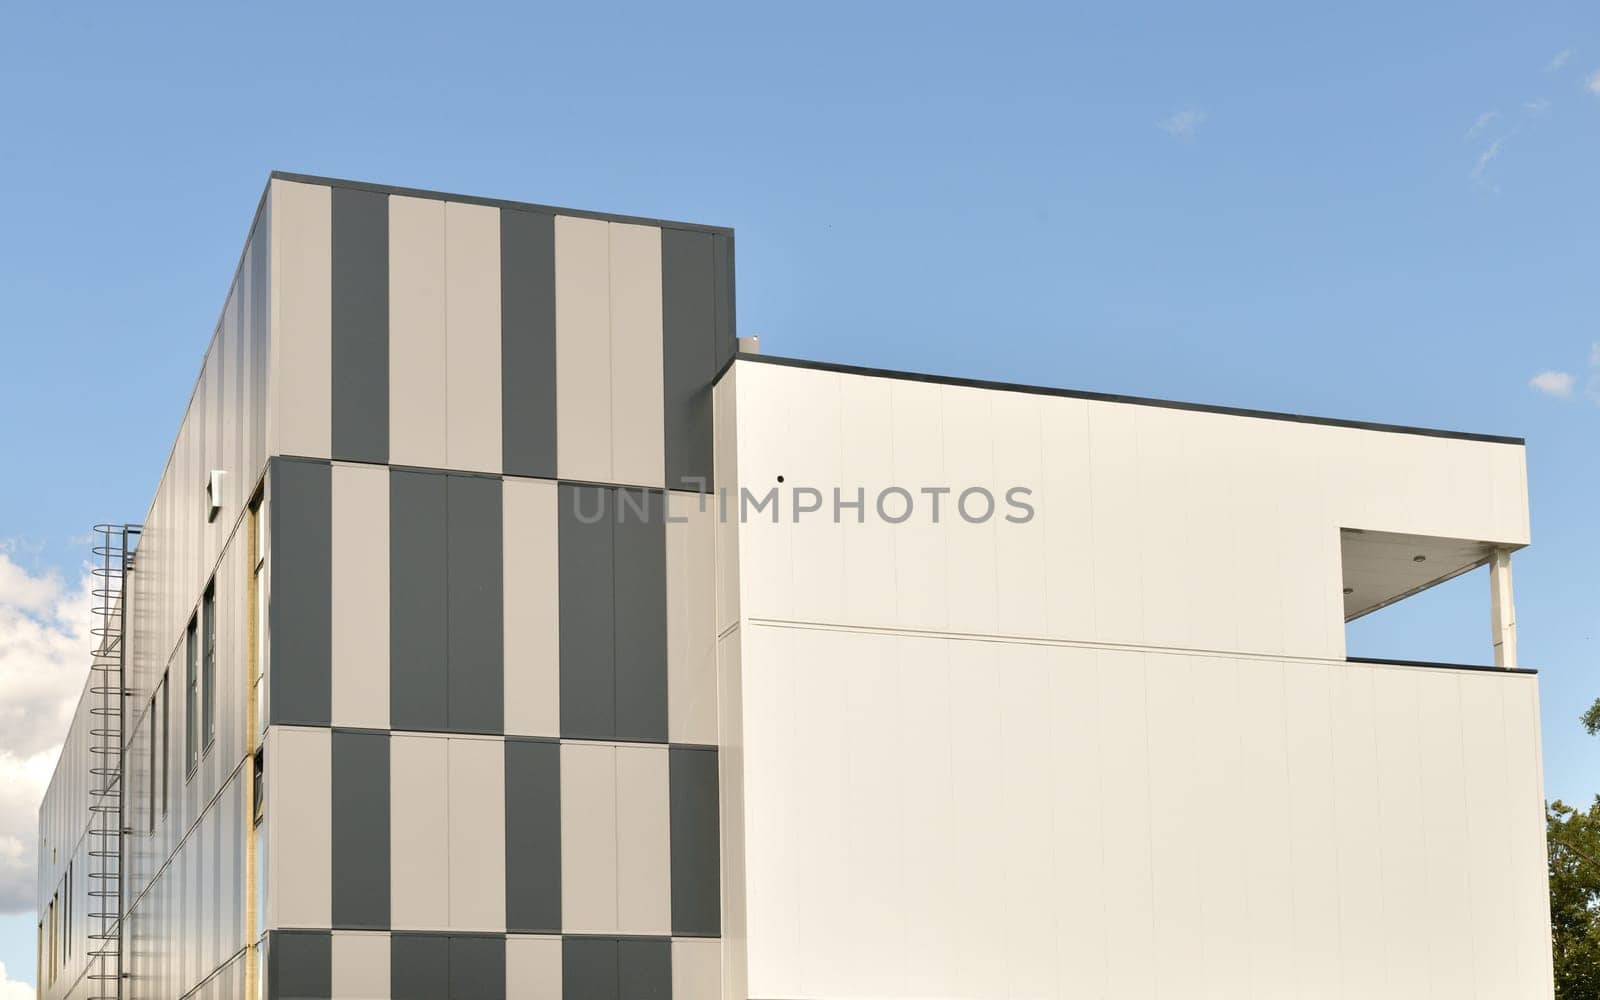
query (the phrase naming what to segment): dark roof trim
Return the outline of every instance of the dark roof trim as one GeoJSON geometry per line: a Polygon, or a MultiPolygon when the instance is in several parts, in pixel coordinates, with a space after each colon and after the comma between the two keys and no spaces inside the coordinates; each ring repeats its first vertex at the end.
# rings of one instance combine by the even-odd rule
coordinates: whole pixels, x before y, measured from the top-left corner
{"type": "Polygon", "coordinates": [[[922,373],[918,373],[775,356],[740,353],[730,360],[723,370],[738,361],[965,387],[1156,407],[1226,415],[1443,438],[1526,446],[1523,438],[1434,429],[1188,402],[922,373]]]}
{"type": "Polygon", "coordinates": [[[613,222],[647,225],[671,229],[732,235],[733,229],[725,227],[573,209],[525,202],[386,185],[358,181],[279,171],[271,171],[270,178],[293,182],[343,188],[384,194],[473,204],[613,222]]]}
{"type": "Polygon", "coordinates": [[[1352,663],[1379,665],[1394,665],[1414,667],[1486,672],[1501,674],[1537,676],[1538,670],[1530,668],[1510,668],[1487,665],[1477,665],[1422,661],[1348,656],[1345,661],[1352,663]]]}

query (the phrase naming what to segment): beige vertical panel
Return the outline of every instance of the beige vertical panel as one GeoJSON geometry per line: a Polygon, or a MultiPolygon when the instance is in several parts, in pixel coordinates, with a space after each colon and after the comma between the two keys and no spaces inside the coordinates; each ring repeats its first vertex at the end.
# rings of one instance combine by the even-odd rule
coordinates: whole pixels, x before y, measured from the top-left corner
{"type": "Polygon", "coordinates": [[[332,935],[332,995],[343,1000],[388,1000],[391,994],[390,973],[391,966],[390,937],[386,932],[347,932],[335,931],[332,935]]]}
{"type": "Polygon", "coordinates": [[[737,575],[727,596],[745,617],[796,618],[794,594],[799,582],[793,563],[793,542],[786,524],[772,525],[766,517],[754,517],[746,524],[740,520],[740,492],[745,486],[758,493],[783,473],[789,485],[813,484],[819,491],[827,485],[814,479],[815,470],[796,461],[809,448],[809,434],[817,414],[808,406],[800,428],[807,436],[791,434],[790,396],[802,390],[812,402],[827,402],[836,397],[825,380],[833,377],[827,373],[803,371],[804,378],[789,380],[780,377],[784,372],[767,364],[736,364],[733,403],[726,411],[735,443],[735,468],[716,467],[719,478],[736,471],[737,479],[727,482],[726,507],[718,515],[738,535],[732,548],[737,552],[737,575]]]}
{"type": "Polygon", "coordinates": [[[1466,787],[1466,838],[1468,842],[1467,868],[1472,874],[1473,905],[1468,932],[1473,945],[1472,975],[1480,996],[1515,996],[1518,988],[1516,940],[1501,931],[1503,921],[1516,911],[1516,888],[1524,873],[1513,861],[1516,856],[1508,818],[1519,808],[1510,791],[1504,699],[1507,689],[1516,690],[1496,676],[1465,672],[1460,678],[1463,765],[1470,778],[1466,787]]]}
{"type": "Polygon", "coordinates": [[[964,923],[948,887],[955,862],[954,813],[957,806],[952,796],[952,710],[948,643],[927,637],[905,636],[896,640],[900,730],[892,733],[898,746],[894,755],[899,772],[895,786],[901,790],[902,819],[895,832],[903,838],[904,988],[908,995],[937,996],[947,993],[961,949],[961,928],[964,923]]]}
{"type": "Polygon", "coordinates": [[[671,943],[672,1000],[721,1000],[721,942],[714,939],[677,939],[671,943]]]}
{"type": "Polygon", "coordinates": [[[1150,849],[1152,803],[1148,791],[1149,745],[1148,741],[1143,656],[1135,652],[1097,651],[1101,759],[1102,819],[1105,826],[1101,864],[1119,876],[1105,899],[1107,997],[1149,997],[1154,995],[1153,967],[1156,946],[1150,909],[1154,891],[1150,849]]]}
{"type": "Polygon", "coordinates": [[[917,515],[896,529],[894,536],[896,621],[910,628],[943,628],[948,621],[947,556],[942,521],[951,514],[948,497],[940,501],[940,523],[933,522],[932,497],[922,491],[947,486],[940,417],[940,387],[930,383],[896,380],[891,383],[891,404],[893,424],[893,456],[892,473],[895,484],[912,493],[917,505],[917,515]]]}
{"type": "Polygon", "coordinates": [[[449,468],[496,473],[502,469],[500,211],[494,207],[452,202],[445,204],[447,351],[447,451],[449,468]]]}
{"type": "Polygon", "coordinates": [[[1133,407],[1097,402],[1088,404],[1089,455],[1087,487],[1092,497],[1092,561],[1083,569],[1094,575],[1095,640],[1138,643],[1143,639],[1142,588],[1139,554],[1142,548],[1139,518],[1137,439],[1133,407]]]}
{"type": "MultiPolygon", "coordinates": [[[[865,491],[866,516],[861,524],[847,516],[837,528],[843,543],[843,622],[858,624],[882,624],[896,620],[896,568],[895,551],[897,538],[911,522],[897,526],[879,515],[877,502],[881,491],[894,484],[889,480],[894,464],[894,430],[892,410],[892,380],[876,378],[841,379],[840,384],[840,406],[842,433],[840,440],[840,480],[846,488],[862,487],[865,491]]],[[[905,503],[898,495],[887,498],[883,509],[892,517],[903,516],[905,503]]],[[[825,498],[822,510],[804,516],[831,524],[831,498],[825,498]]]]}
{"type": "Polygon", "coordinates": [[[663,339],[661,259],[661,232],[658,227],[609,223],[610,287],[611,423],[613,475],[616,482],[657,487],[664,486],[663,339]]]}
{"type": "MultiPolygon", "coordinates": [[[[511,935],[506,940],[506,985],[507,997],[517,1000],[562,1000],[562,946],[560,937],[540,937],[511,935]]],[[[679,995],[674,991],[675,1000],[679,995]]]]}
{"type": "MultiPolygon", "coordinates": [[[[947,585],[951,629],[994,633],[998,624],[996,527],[992,519],[971,524],[960,515],[962,493],[973,488],[990,489],[994,476],[994,426],[992,410],[994,394],[966,387],[942,386],[941,392],[945,469],[951,485],[943,520],[950,570],[947,585]]],[[[980,493],[972,495],[966,508],[973,517],[982,517],[987,507],[980,493]]]]}
{"type": "Polygon", "coordinates": [[[666,526],[668,659],[668,736],[672,743],[716,744],[717,740],[717,667],[716,662],[714,533],[716,524],[715,497],[702,494],[671,492],[667,494],[668,522],[666,526]]]}
{"type": "Polygon", "coordinates": [[[271,240],[272,272],[271,395],[268,426],[268,453],[327,458],[331,452],[331,188],[274,179],[273,184],[271,240]]]}
{"type": "MultiPolygon", "coordinates": [[[[1034,499],[1040,495],[1044,465],[1041,396],[1018,393],[994,393],[992,401],[994,470],[989,486],[996,502],[992,522],[996,553],[997,631],[1006,634],[1042,635],[1048,628],[1048,594],[1044,542],[1044,523],[1036,514],[1029,518],[1008,501],[1009,490],[1025,488],[1034,499]]],[[[1038,501],[1019,496],[1022,501],[1036,505],[1038,501]]]]}
{"type": "Polygon", "coordinates": [[[1391,668],[1374,670],[1372,677],[1380,822],[1385,836],[1382,846],[1382,916],[1387,934],[1385,944],[1389,988],[1395,996],[1429,996],[1426,937],[1422,931],[1439,914],[1431,900],[1426,877],[1428,848],[1424,835],[1423,778],[1418,740],[1418,671],[1391,668]]]}
{"type": "Polygon", "coordinates": [[[1468,918],[1474,904],[1476,874],[1468,867],[1466,793],[1467,778],[1462,761],[1462,725],[1458,675],[1448,671],[1419,672],[1418,733],[1421,757],[1424,842],[1426,846],[1425,875],[1430,906],[1437,909],[1433,918],[1417,927],[1426,942],[1431,987],[1438,996],[1465,996],[1473,994],[1472,943],[1468,918]]]}
{"type": "Polygon", "coordinates": [[[563,744],[560,749],[561,767],[561,817],[563,930],[569,933],[615,933],[618,926],[618,830],[615,752],[614,747],[580,744],[563,744]]]}
{"type": "Polygon", "coordinates": [[[743,631],[737,624],[718,638],[717,660],[719,713],[719,789],[718,802],[721,838],[721,872],[723,960],[723,976],[730,996],[748,996],[748,917],[744,773],[745,738],[743,732],[745,709],[741,663],[743,631]]]}
{"type": "Polygon", "coordinates": [[[608,223],[559,215],[555,219],[557,418],[557,457],[559,478],[605,482],[612,481],[612,443],[610,266],[608,223]]]}
{"type": "Polygon", "coordinates": [[[668,754],[666,747],[620,746],[615,750],[616,772],[617,895],[618,931],[631,934],[670,934],[671,920],[668,754]]]}
{"type": "Polygon", "coordinates": [[[982,859],[974,863],[953,865],[948,883],[956,912],[974,914],[973,924],[963,935],[967,945],[957,957],[953,986],[957,995],[981,995],[1008,977],[1005,925],[1006,883],[996,873],[1005,869],[1003,834],[995,819],[1005,813],[1004,786],[996,777],[1004,770],[1006,740],[997,644],[959,641],[950,645],[952,796],[954,803],[954,858],[982,859]]]}
{"type": "Polygon", "coordinates": [[[451,738],[449,742],[449,813],[450,927],[459,930],[493,931],[505,929],[505,798],[504,749],[502,740],[483,738],[451,738]]]}
{"type": "Polygon", "coordinates": [[[1137,444],[1137,506],[1133,512],[1140,526],[1140,547],[1128,557],[1137,558],[1141,580],[1140,602],[1144,611],[1142,642],[1159,646],[1190,646],[1189,584],[1195,577],[1186,552],[1188,527],[1185,510],[1183,453],[1187,412],[1151,407],[1130,407],[1137,444]]]}
{"type": "Polygon", "coordinates": [[[449,783],[448,741],[442,738],[394,735],[390,741],[391,779],[391,926],[410,929],[447,929],[450,912],[450,872],[449,783]]]}
{"type": "Polygon", "coordinates": [[[389,687],[389,475],[386,467],[335,464],[332,470],[331,617],[331,718],[334,726],[388,729],[389,687]]]}
{"type": "Polygon", "coordinates": [[[1348,664],[1333,671],[1331,726],[1333,745],[1333,786],[1338,822],[1337,854],[1333,861],[1339,873],[1339,915],[1342,945],[1342,981],[1349,996],[1381,996],[1387,976],[1385,953],[1387,929],[1383,921],[1372,916],[1382,912],[1383,894],[1382,848],[1384,837],[1378,797],[1380,763],[1376,745],[1373,688],[1374,668],[1348,664]]]}
{"type": "Polygon", "coordinates": [[[503,481],[504,597],[504,693],[506,734],[513,735],[559,736],[559,609],[557,487],[553,482],[508,477],[503,481]]]}
{"type": "Polygon", "coordinates": [[[1109,894],[1124,891],[1119,873],[1107,871],[1103,863],[1104,838],[1121,835],[1114,829],[1108,830],[1102,814],[1100,716],[1096,654],[1094,650],[1075,648],[1050,649],[1052,798],[1052,835],[1056,860],[1052,875],[1058,907],[1055,923],[1060,996],[1107,996],[1105,901],[1109,894]]]}
{"type": "Polygon", "coordinates": [[[1199,786],[1195,739],[1197,726],[1193,708],[1198,682],[1195,662],[1186,657],[1151,655],[1145,657],[1147,741],[1149,755],[1150,853],[1153,893],[1152,919],[1156,945],[1154,964],[1157,996],[1181,995],[1191,989],[1205,958],[1200,947],[1204,904],[1200,892],[1195,837],[1196,821],[1211,807],[1199,786]]]}
{"type": "Polygon", "coordinates": [[[442,201],[392,195],[389,200],[389,353],[390,461],[395,464],[437,468],[447,467],[446,206],[442,201]]]}
{"type": "MultiPolygon", "coordinates": [[[[713,388],[714,465],[715,487],[713,502],[730,491],[736,491],[738,482],[736,416],[738,366],[734,365],[713,388]]],[[[715,518],[716,632],[719,636],[738,621],[740,609],[739,594],[740,585],[739,528],[737,520],[721,516],[720,511],[715,518]]]]}
{"type": "Polygon", "coordinates": [[[1300,997],[1340,997],[1342,937],[1339,905],[1338,822],[1334,792],[1333,754],[1330,718],[1330,666],[1316,664],[1284,663],[1284,703],[1289,799],[1288,825],[1294,863],[1293,924],[1293,956],[1300,997]],[[1306,857],[1328,859],[1308,871],[1298,862],[1306,857]]]}
{"type": "MultiPolygon", "coordinates": [[[[774,383],[783,405],[780,430],[788,439],[784,465],[769,472],[752,466],[743,468],[743,480],[756,495],[768,489],[780,490],[780,502],[798,486],[811,485],[823,494],[823,510],[794,523],[790,510],[780,509],[776,526],[769,513],[749,512],[744,535],[787,536],[792,570],[787,612],[773,608],[774,615],[839,623],[844,615],[844,529],[833,521],[833,490],[840,489],[842,502],[854,503],[863,484],[844,482],[841,444],[844,434],[841,399],[843,376],[832,372],[807,371],[808,378],[774,383]],[[776,484],[777,474],[786,476],[783,488],[776,484]]],[[[841,509],[840,520],[859,517],[854,509],[841,509]]],[[[748,608],[747,615],[763,614],[763,610],[748,608]]]]}
{"type": "MultiPolygon", "coordinates": [[[[331,924],[331,758],[330,730],[275,729],[275,752],[271,767],[273,846],[271,871],[275,877],[271,892],[276,911],[276,927],[326,928],[331,924]]],[[[184,796],[174,787],[174,811],[179,809],[184,796]]],[[[173,726],[174,736],[181,738],[181,726],[173,726]]],[[[174,772],[174,786],[181,779],[181,770],[174,772]]]]}
{"type": "Polygon", "coordinates": [[[1241,835],[1247,839],[1252,860],[1245,873],[1248,923],[1242,932],[1255,946],[1251,970],[1254,989],[1267,995],[1293,991],[1297,979],[1293,953],[1295,862],[1289,837],[1289,804],[1283,670],[1282,664],[1246,660],[1239,665],[1239,707],[1236,723],[1244,753],[1243,783],[1251,790],[1238,821],[1241,835]]]}

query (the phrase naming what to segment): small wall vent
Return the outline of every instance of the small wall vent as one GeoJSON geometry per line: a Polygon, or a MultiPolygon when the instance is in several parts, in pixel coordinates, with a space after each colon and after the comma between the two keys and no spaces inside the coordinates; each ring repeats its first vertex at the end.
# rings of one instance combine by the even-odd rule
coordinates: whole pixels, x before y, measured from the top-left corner
{"type": "Polygon", "coordinates": [[[223,470],[211,470],[207,477],[205,487],[207,513],[206,518],[208,523],[214,520],[220,511],[222,502],[223,479],[224,475],[223,470]]]}

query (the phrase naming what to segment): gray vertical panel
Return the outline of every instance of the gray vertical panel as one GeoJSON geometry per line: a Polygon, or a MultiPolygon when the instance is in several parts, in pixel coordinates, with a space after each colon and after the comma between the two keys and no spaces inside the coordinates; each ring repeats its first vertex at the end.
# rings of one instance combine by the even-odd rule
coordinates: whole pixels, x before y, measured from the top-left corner
{"type": "Polygon", "coordinates": [[[388,200],[385,194],[334,187],[331,194],[331,248],[332,456],[336,459],[382,463],[388,460],[389,381],[388,360],[388,200]]]}
{"type": "Polygon", "coordinates": [[[560,724],[563,737],[607,739],[615,736],[613,618],[613,544],[611,523],[615,504],[614,492],[603,488],[562,483],[558,491],[558,538],[560,681],[560,724]]]}
{"type": "Polygon", "coordinates": [[[618,490],[614,526],[613,571],[614,580],[615,732],[616,739],[664,742],[668,740],[666,578],[664,495],[656,491],[618,490]]]}
{"type": "Polygon", "coordinates": [[[718,755],[715,749],[672,747],[669,751],[670,842],[671,856],[672,932],[681,935],[720,935],[720,846],[718,792],[718,755]]]}
{"type": "Polygon", "coordinates": [[[388,734],[334,730],[331,739],[332,811],[332,925],[343,928],[388,929],[390,922],[390,772],[388,734]]]}
{"type": "Polygon", "coordinates": [[[505,955],[506,943],[504,935],[456,935],[450,939],[448,1000],[503,1000],[507,997],[505,955]]]}
{"type": "Polygon", "coordinates": [[[666,485],[669,489],[712,489],[712,382],[718,369],[716,326],[713,238],[710,234],[668,228],[662,230],[663,389],[666,485]]]}
{"type": "Polygon", "coordinates": [[[393,729],[443,731],[447,723],[447,500],[446,477],[441,474],[390,469],[390,724],[393,729]]]}
{"type": "Polygon", "coordinates": [[[556,401],[554,216],[514,210],[501,209],[502,433],[502,467],[505,474],[544,478],[556,477],[556,401]]]}
{"type": "Polygon", "coordinates": [[[391,935],[390,944],[391,986],[390,995],[393,1000],[439,1000],[450,997],[450,938],[441,934],[396,933],[391,935]]]}
{"type": "Polygon", "coordinates": [[[270,934],[267,985],[267,1000],[330,1000],[332,993],[331,957],[332,939],[329,932],[275,931],[270,934]]]}
{"type": "Polygon", "coordinates": [[[500,733],[504,729],[503,600],[502,484],[498,477],[452,475],[447,477],[448,651],[448,729],[453,732],[500,733]]]}
{"type": "Polygon", "coordinates": [[[331,468],[327,463],[274,458],[272,462],[271,549],[273,581],[268,623],[271,646],[270,691],[270,717],[273,724],[329,725],[331,706],[331,468]]]}
{"type": "Polygon", "coordinates": [[[719,368],[737,352],[734,248],[734,237],[730,234],[715,234],[713,238],[713,277],[715,285],[715,341],[719,368]]]}
{"type": "Polygon", "coordinates": [[[506,930],[513,932],[560,932],[562,923],[561,884],[560,748],[557,743],[508,739],[505,743],[505,768],[506,930]]]}
{"type": "MultiPolygon", "coordinates": [[[[609,938],[589,938],[567,937],[562,939],[562,1000],[619,1000],[618,964],[618,940],[609,938]]],[[[671,994],[660,994],[665,998],[671,994]]]]}
{"type": "Polygon", "coordinates": [[[669,1000],[672,996],[671,958],[671,941],[666,938],[653,939],[622,939],[618,941],[618,1000],[669,1000]]]}

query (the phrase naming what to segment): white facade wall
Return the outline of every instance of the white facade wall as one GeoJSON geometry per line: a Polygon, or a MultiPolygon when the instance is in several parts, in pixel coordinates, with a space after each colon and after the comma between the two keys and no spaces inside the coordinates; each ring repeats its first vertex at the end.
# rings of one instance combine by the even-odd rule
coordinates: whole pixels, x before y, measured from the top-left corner
{"type": "Polygon", "coordinates": [[[784,476],[778,524],[761,515],[719,533],[719,563],[737,559],[737,587],[719,620],[723,699],[724,877],[729,947],[743,941],[750,998],[919,997],[1280,997],[1551,996],[1536,685],[1533,676],[1345,662],[1339,535],[1341,526],[1520,545],[1528,540],[1522,448],[1510,445],[740,362],[718,389],[719,444],[737,454],[717,470],[759,495],[784,476]],[[926,517],[886,525],[870,508],[879,489],[966,486],[1029,487],[1037,514],[1028,524],[926,517]],[[866,523],[832,523],[832,487],[866,488],[866,523]],[[825,508],[794,523],[789,490],[820,488],[825,508]]]}

